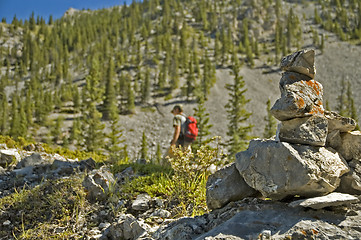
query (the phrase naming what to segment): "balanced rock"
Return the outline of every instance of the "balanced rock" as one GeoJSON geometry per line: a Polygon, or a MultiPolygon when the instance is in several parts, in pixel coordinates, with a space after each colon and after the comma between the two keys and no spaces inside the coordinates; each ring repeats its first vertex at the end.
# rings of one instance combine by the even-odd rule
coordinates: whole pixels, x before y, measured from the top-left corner
{"type": "Polygon", "coordinates": [[[314,50],[301,50],[285,57],[281,59],[281,69],[285,71],[295,72],[303,74],[308,76],[312,78],[314,78],[314,77],[316,73],[315,65],[314,64],[315,54],[314,50]]]}
{"type": "Polygon", "coordinates": [[[246,197],[254,196],[258,192],[248,186],[236,168],[235,163],[231,163],[233,164],[228,165],[209,176],[207,181],[206,188],[206,199],[207,205],[209,209],[216,209],[220,208],[224,206],[231,201],[235,201],[240,200],[246,197]]]}
{"type": "Polygon", "coordinates": [[[361,163],[359,159],[355,159],[349,162],[348,161],[349,168],[350,166],[350,171],[341,177],[341,181],[339,186],[336,190],[336,191],[344,193],[352,194],[361,195],[361,163]]]}
{"type": "Polygon", "coordinates": [[[346,205],[348,204],[360,202],[358,198],[349,194],[334,192],[324,196],[311,198],[295,201],[290,203],[289,206],[294,207],[300,206],[305,207],[307,207],[315,209],[319,209],[327,207],[346,205]]]}
{"type": "Polygon", "coordinates": [[[301,74],[290,72],[284,72],[280,82],[281,98],[279,98],[271,109],[271,113],[279,120],[282,121],[300,117],[310,116],[315,114],[322,115],[324,114],[324,109],[322,103],[323,89],[322,85],[318,82],[312,79],[307,76],[301,74]]]}
{"type": "Polygon", "coordinates": [[[305,145],[292,144],[270,140],[261,140],[257,139],[251,141],[248,150],[236,154],[236,167],[248,185],[253,188],[261,192],[263,196],[277,200],[285,198],[289,196],[299,195],[305,197],[309,197],[322,196],[335,190],[339,186],[341,176],[349,171],[347,163],[341,158],[337,152],[333,152],[323,147],[317,147],[305,145]]]}
{"type": "Polygon", "coordinates": [[[341,142],[339,146],[335,149],[348,161],[349,161],[353,159],[361,159],[361,132],[359,131],[354,131],[352,132],[340,133],[341,138],[341,142]]]}
{"type": "Polygon", "coordinates": [[[354,130],[356,126],[356,122],[354,119],[346,117],[344,117],[335,112],[331,111],[325,111],[325,116],[328,120],[328,127],[330,132],[336,130],[340,131],[341,132],[348,132],[354,130]]]}
{"type": "Polygon", "coordinates": [[[282,121],[279,128],[279,133],[278,138],[282,141],[299,144],[303,144],[315,146],[325,146],[328,130],[328,122],[326,118],[318,115],[314,115],[310,117],[299,118],[295,118],[287,121],[282,121]]]}

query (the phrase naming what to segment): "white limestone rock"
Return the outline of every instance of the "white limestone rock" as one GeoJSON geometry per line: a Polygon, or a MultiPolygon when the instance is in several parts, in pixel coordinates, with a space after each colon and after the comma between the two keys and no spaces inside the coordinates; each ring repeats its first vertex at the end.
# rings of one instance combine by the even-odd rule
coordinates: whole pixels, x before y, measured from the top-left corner
{"type": "Polygon", "coordinates": [[[308,76],[312,78],[314,78],[314,77],[316,73],[315,64],[315,52],[312,48],[311,50],[302,50],[294,53],[282,58],[280,66],[282,70],[287,71],[300,73],[308,76]]]}
{"type": "Polygon", "coordinates": [[[321,209],[327,207],[346,205],[348,204],[360,202],[358,198],[352,195],[343,193],[334,192],[324,196],[305,199],[300,200],[296,201],[290,203],[289,206],[294,207],[300,206],[305,207],[307,207],[315,209],[321,209]]]}
{"type": "Polygon", "coordinates": [[[329,130],[330,132],[335,130],[339,130],[341,132],[348,132],[354,130],[356,126],[356,121],[353,119],[348,117],[344,117],[335,112],[331,111],[325,111],[325,116],[328,120],[329,130]]]}
{"type": "Polygon", "coordinates": [[[215,173],[209,176],[207,181],[206,188],[206,199],[207,205],[209,209],[216,209],[220,208],[224,206],[231,201],[235,201],[240,200],[246,197],[254,196],[257,192],[246,183],[236,168],[234,163],[232,163],[219,170],[215,173]]]}
{"type": "Polygon", "coordinates": [[[305,197],[309,197],[322,196],[335,190],[339,185],[341,176],[349,171],[347,163],[340,157],[338,153],[326,148],[295,144],[291,144],[284,142],[278,142],[271,140],[261,140],[257,139],[250,142],[249,148],[245,151],[236,154],[236,167],[248,185],[253,188],[261,192],[263,196],[271,198],[275,200],[283,199],[289,196],[299,195],[305,197]]]}
{"type": "Polygon", "coordinates": [[[298,144],[304,144],[314,146],[325,146],[328,130],[328,122],[326,118],[322,116],[316,115],[310,116],[312,117],[297,118],[286,121],[283,121],[280,125],[279,135],[278,136],[281,141],[298,144]]]}
{"type": "Polygon", "coordinates": [[[285,72],[282,77],[280,81],[281,98],[279,98],[271,108],[271,112],[277,119],[281,121],[288,120],[299,117],[304,117],[318,114],[319,115],[324,115],[323,100],[323,89],[322,85],[318,82],[309,78],[309,77],[300,74],[294,73],[285,72]]]}
{"type": "Polygon", "coordinates": [[[341,138],[341,144],[335,149],[348,161],[349,161],[353,159],[361,159],[361,132],[359,131],[354,131],[350,132],[342,133],[340,134],[341,138]]]}

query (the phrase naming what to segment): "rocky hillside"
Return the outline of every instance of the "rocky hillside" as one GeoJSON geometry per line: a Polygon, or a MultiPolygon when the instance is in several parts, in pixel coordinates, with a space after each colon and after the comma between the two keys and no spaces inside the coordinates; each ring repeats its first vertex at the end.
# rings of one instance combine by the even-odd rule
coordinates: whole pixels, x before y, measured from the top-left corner
{"type": "MultiPolygon", "coordinates": [[[[340,6],[328,3],[281,1],[263,1],[225,1],[221,4],[210,1],[201,1],[201,5],[182,0],[178,6],[173,0],[168,4],[151,1],[147,3],[136,3],[128,7],[108,9],[90,13],[86,11],[73,11],[62,19],[48,24],[42,18],[38,23],[33,17],[22,24],[15,20],[11,25],[1,23],[1,36],[2,84],[7,96],[6,117],[15,114],[11,93],[19,88],[18,111],[26,107],[28,116],[23,128],[11,129],[12,117],[3,121],[2,133],[15,137],[22,136],[72,148],[84,149],[86,145],[76,133],[85,135],[90,123],[83,122],[83,115],[88,114],[85,108],[86,102],[78,96],[88,94],[83,87],[90,78],[96,77],[91,75],[92,63],[90,59],[96,59],[100,66],[94,65],[101,74],[95,83],[102,97],[91,99],[102,114],[106,129],[110,129],[109,109],[118,108],[120,128],[124,129],[123,134],[124,143],[119,145],[127,145],[130,156],[137,158],[143,131],[149,140],[150,155],[154,155],[158,144],[166,152],[172,131],[170,110],[175,103],[184,103],[187,114],[193,114],[200,92],[207,92],[206,110],[210,113],[211,136],[218,135],[227,140],[227,113],[224,107],[228,100],[229,93],[224,86],[232,82],[231,67],[232,48],[237,49],[239,59],[243,62],[241,73],[246,84],[246,96],[251,100],[246,108],[252,113],[248,123],[253,124],[252,136],[262,136],[265,129],[266,103],[269,98],[273,104],[279,92],[277,84],[280,74],[278,63],[282,56],[299,49],[316,49],[316,64],[318,71],[315,77],[325,88],[325,98],[330,109],[337,110],[340,104],[340,96],[346,94],[345,85],[350,82],[354,104],[360,101],[358,93],[360,72],[358,67],[360,48],[358,44],[358,3],[344,2],[340,6]],[[192,57],[193,69],[200,69],[191,85],[197,89],[208,88],[200,91],[185,93],[186,80],[189,76],[189,61],[192,57]],[[203,85],[206,55],[214,70],[210,77],[216,79],[209,84],[203,85]],[[343,25],[346,21],[338,14],[349,10],[347,30],[343,25]],[[53,46],[59,40],[66,46],[66,50],[53,46]],[[150,80],[150,89],[144,91],[146,75],[150,80]],[[134,93],[134,100],[129,99],[129,85],[134,93]],[[115,93],[108,91],[107,84],[114,85],[115,93]],[[43,102],[47,102],[47,108],[41,109],[43,102]],[[73,120],[78,120],[83,128],[75,124],[73,120]],[[43,48],[44,57],[37,52],[43,48]],[[48,74],[40,69],[49,69],[48,74]],[[330,27],[330,19],[335,23],[330,27]],[[26,106],[29,101],[35,104],[26,106]],[[167,11],[171,5],[173,11],[167,11]],[[108,81],[110,75],[113,82],[108,81]],[[209,15],[203,15],[207,10],[209,15]]],[[[355,104],[357,115],[361,110],[359,105],[355,104]]],[[[103,138],[100,125],[98,137],[103,138]]]]}

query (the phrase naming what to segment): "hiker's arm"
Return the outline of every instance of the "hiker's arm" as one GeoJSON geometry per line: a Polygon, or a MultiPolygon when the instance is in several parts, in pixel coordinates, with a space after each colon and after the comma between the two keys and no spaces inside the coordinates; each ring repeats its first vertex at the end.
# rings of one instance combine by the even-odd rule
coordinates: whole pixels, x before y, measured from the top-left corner
{"type": "Polygon", "coordinates": [[[179,137],[181,128],[180,126],[174,126],[174,133],[172,141],[171,140],[171,145],[175,145],[179,137]]]}

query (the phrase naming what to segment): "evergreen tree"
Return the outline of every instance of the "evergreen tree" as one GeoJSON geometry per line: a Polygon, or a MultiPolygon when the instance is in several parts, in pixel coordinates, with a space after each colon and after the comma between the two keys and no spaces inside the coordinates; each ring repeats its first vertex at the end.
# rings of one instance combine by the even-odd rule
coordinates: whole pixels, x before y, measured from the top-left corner
{"type": "Polygon", "coordinates": [[[72,128],[71,126],[69,141],[70,143],[74,143],[75,142],[77,146],[79,146],[81,142],[81,125],[80,120],[79,118],[75,118],[72,123],[72,128]]]}
{"type": "Polygon", "coordinates": [[[160,145],[158,142],[156,149],[156,157],[155,155],[156,160],[156,164],[161,165],[162,163],[162,159],[163,159],[160,145]]]}
{"type": "Polygon", "coordinates": [[[1,99],[0,116],[0,132],[2,135],[6,135],[7,131],[8,124],[9,118],[8,102],[7,99],[6,95],[4,91],[1,91],[0,95],[1,99]]]}
{"type": "Polygon", "coordinates": [[[106,147],[105,147],[109,155],[109,161],[113,163],[115,163],[121,159],[123,158],[123,147],[119,146],[126,140],[122,139],[123,135],[123,129],[121,129],[119,122],[119,118],[120,117],[116,116],[109,122],[111,123],[110,127],[110,131],[107,135],[108,139],[107,142],[106,147]]]}
{"type": "Polygon", "coordinates": [[[266,125],[265,127],[263,136],[266,138],[270,138],[274,136],[276,133],[277,126],[277,122],[273,115],[272,115],[270,111],[271,109],[271,103],[269,99],[268,100],[266,104],[267,104],[267,109],[266,107],[267,112],[267,116],[263,119],[266,121],[266,125]]]}
{"type": "Polygon", "coordinates": [[[230,98],[228,102],[225,106],[227,110],[227,117],[229,121],[228,126],[228,130],[227,134],[229,137],[227,144],[229,147],[229,152],[232,156],[238,152],[245,149],[249,139],[252,126],[246,122],[251,115],[246,109],[245,106],[250,100],[245,98],[245,93],[247,90],[245,87],[245,83],[242,76],[239,75],[241,65],[235,53],[233,55],[233,63],[232,72],[234,76],[234,80],[233,84],[227,84],[226,88],[229,92],[230,98]]]}
{"type": "Polygon", "coordinates": [[[148,160],[148,147],[147,138],[144,131],[143,132],[142,137],[141,148],[140,157],[141,159],[145,159],[148,160]]]}
{"type": "Polygon", "coordinates": [[[127,98],[127,107],[126,109],[127,113],[134,114],[135,112],[135,98],[133,89],[131,84],[129,81],[128,85],[127,98]]]}
{"type": "Polygon", "coordinates": [[[107,120],[112,119],[118,114],[118,113],[115,90],[114,77],[114,72],[115,74],[114,67],[114,63],[111,57],[109,60],[107,72],[106,77],[106,82],[104,98],[104,102],[102,107],[103,119],[107,120]]]}
{"type": "Polygon", "coordinates": [[[146,103],[149,100],[150,96],[150,89],[151,85],[150,78],[150,71],[148,67],[147,66],[145,74],[144,79],[142,82],[142,93],[141,97],[142,103],[146,103]]]}
{"type": "Polygon", "coordinates": [[[187,97],[187,101],[189,102],[193,94],[195,88],[195,84],[196,80],[194,74],[193,65],[192,61],[190,62],[189,63],[189,69],[188,76],[187,76],[185,85],[182,90],[183,90],[183,95],[187,97]]]}
{"type": "Polygon", "coordinates": [[[23,100],[22,102],[19,98],[18,103],[19,101],[19,126],[18,133],[19,131],[19,136],[25,137],[27,136],[28,128],[28,123],[25,110],[25,104],[26,104],[23,100]]]}
{"type": "Polygon", "coordinates": [[[63,123],[64,119],[64,118],[60,116],[61,117],[57,117],[51,127],[50,133],[53,138],[53,143],[55,144],[59,144],[59,140],[60,141],[63,139],[62,134],[63,133],[62,128],[63,123]]]}
{"type": "Polygon", "coordinates": [[[101,121],[102,115],[96,108],[96,106],[92,104],[88,108],[86,112],[83,112],[82,127],[81,131],[82,133],[83,140],[82,145],[87,151],[91,151],[96,152],[101,150],[104,145],[104,135],[103,130],[105,126],[104,125],[101,121]]]}
{"type": "Polygon", "coordinates": [[[18,107],[18,99],[15,94],[14,94],[12,98],[11,114],[11,118],[9,135],[14,138],[21,136],[20,129],[20,119],[18,107]]]}
{"type": "Polygon", "coordinates": [[[105,126],[101,121],[102,115],[97,109],[97,103],[99,103],[102,97],[102,90],[99,84],[100,76],[98,63],[96,59],[93,59],[92,66],[88,76],[86,78],[86,84],[83,90],[83,98],[82,121],[82,128],[81,130],[83,139],[82,146],[88,151],[99,151],[103,147],[104,141],[104,137],[103,130],[105,126]]]}
{"type": "Polygon", "coordinates": [[[209,113],[206,112],[206,109],[204,105],[205,103],[203,96],[199,98],[197,107],[194,110],[194,115],[197,120],[198,131],[198,135],[196,140],[194,144],[194,149],[196,150],[200,148],[201,146],[210,142],[210,138],[209,137],[210,133],[210,129],[213,125],[209,123],[209,113]]]}

